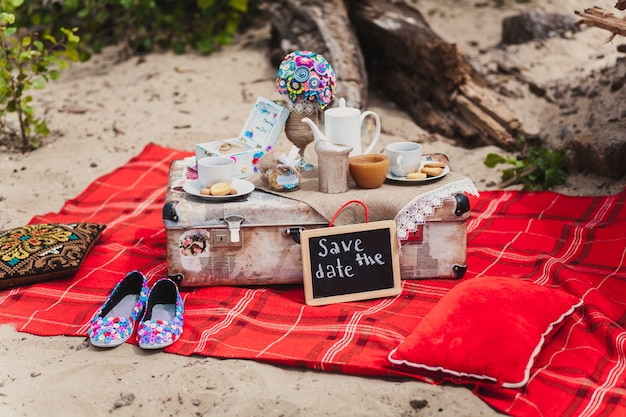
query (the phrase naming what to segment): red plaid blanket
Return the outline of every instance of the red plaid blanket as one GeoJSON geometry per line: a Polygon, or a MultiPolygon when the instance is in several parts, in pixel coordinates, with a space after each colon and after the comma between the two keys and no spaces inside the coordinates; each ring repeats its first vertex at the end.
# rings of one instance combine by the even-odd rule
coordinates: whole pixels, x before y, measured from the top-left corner
{"type": "MultiPolygon", "coordinates": [[[[481,199],[472,199],[472,215],[468,224],[468,271],[464,279],[486,275],[531,278],[534,282],[560,288],[584,299],[584,306],[571,316],[538,355],[528,386],[520,389],[501,389],[484,382],[473,385],[473,392],[496,409],[515,416],[579,416],[626,415],[626,303],[626,191],[616,196],[574,198],[548,192],[536,193],[498,191],[482,193],[481,199]]],[[[400,297],[315,307],[305,306],[302,286],[239,288],[228,287],[200,288],[185,293],[185,330],[181,340],[167,349],[171,353],[245,359],[352,374],[378,376],[407,376],[388,366],[387,355],[457,281],[449,280],[404,281],[400,297]]],[[[86,336],[90,318],[120,278],[133,268],[143,272],[153,281],[165,275],[165,233],[161,216],[170,161],[190,154],[149,144],[138,157],[94,182],[81,195],[70,201],[59,212],[33,217],[32,223],[91,221],[109,225],[75,277],[0,292],[0,323],[14,323],[18,330],[39,335],[86,336]]]]}

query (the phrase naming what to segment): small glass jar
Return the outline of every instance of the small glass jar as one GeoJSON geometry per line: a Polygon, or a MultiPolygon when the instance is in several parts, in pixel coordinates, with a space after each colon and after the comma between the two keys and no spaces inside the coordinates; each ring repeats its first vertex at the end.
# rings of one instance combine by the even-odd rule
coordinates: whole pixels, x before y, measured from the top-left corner
{"type": "Polygon", "coordinates": [[[290,167],[279,164],[274,168],[270,169],[268,173],[269,179],[269,185],[272,190],[284,192],[294,191],[300,189],[300,170],[297,168],[290,167]]]}

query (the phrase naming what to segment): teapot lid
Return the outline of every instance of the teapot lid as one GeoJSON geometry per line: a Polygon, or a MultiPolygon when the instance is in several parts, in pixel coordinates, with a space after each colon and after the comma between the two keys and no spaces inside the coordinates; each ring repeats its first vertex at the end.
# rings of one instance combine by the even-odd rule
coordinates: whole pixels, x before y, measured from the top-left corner
{"type": "Polygon", "coordinates": [[[350,107],[347,106],[345,98],[341,97],[339,100],[339,106],[334,108],[327,109],[325,112],[331,114],[332,116],[345,117],[358,115],[362,112],[359,109],[350,107]]]}

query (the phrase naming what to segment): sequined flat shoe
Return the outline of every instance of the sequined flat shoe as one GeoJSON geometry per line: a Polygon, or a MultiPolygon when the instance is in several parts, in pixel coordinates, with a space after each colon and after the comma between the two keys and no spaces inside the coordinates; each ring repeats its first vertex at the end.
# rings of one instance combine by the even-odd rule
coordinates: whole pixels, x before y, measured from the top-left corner
{"type": "Polygon", "coordinates": [[[177,286],[175,282],[167,278],[163,278],[155,283],[150,292],[144,315],[139,322],[137,334],[137,339],[140,347],[144,349],[158,349],[166,347],[177,341],[180,337],[183,331],[183,314],[184,308],[182,299],[177,286]]]}
{"type": "Polygon", "coordinates": [[[92,319],[88,333],[91,344],[97,347],[115,347],[127,341],[131,337],[137,319],[143,311],[147,301],[149,289],[146,279],[143,274],[137,271],[132,271],[119,281],[103,305],[96,313],[92,319]]]}

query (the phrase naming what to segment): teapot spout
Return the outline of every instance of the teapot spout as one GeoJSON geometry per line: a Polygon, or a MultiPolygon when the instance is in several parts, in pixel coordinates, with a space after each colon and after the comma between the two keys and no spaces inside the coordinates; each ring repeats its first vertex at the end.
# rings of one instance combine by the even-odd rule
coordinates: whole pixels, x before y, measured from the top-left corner
{"type": "Polygon", "coordinates": [[[327,140],[326,136],[322,133],[316,124],[310,119],[306,117],[300,120],[311,128],[314,136],[314,141],[317,142],[320,140],[324,141],[328,141],[327,140]]]}

